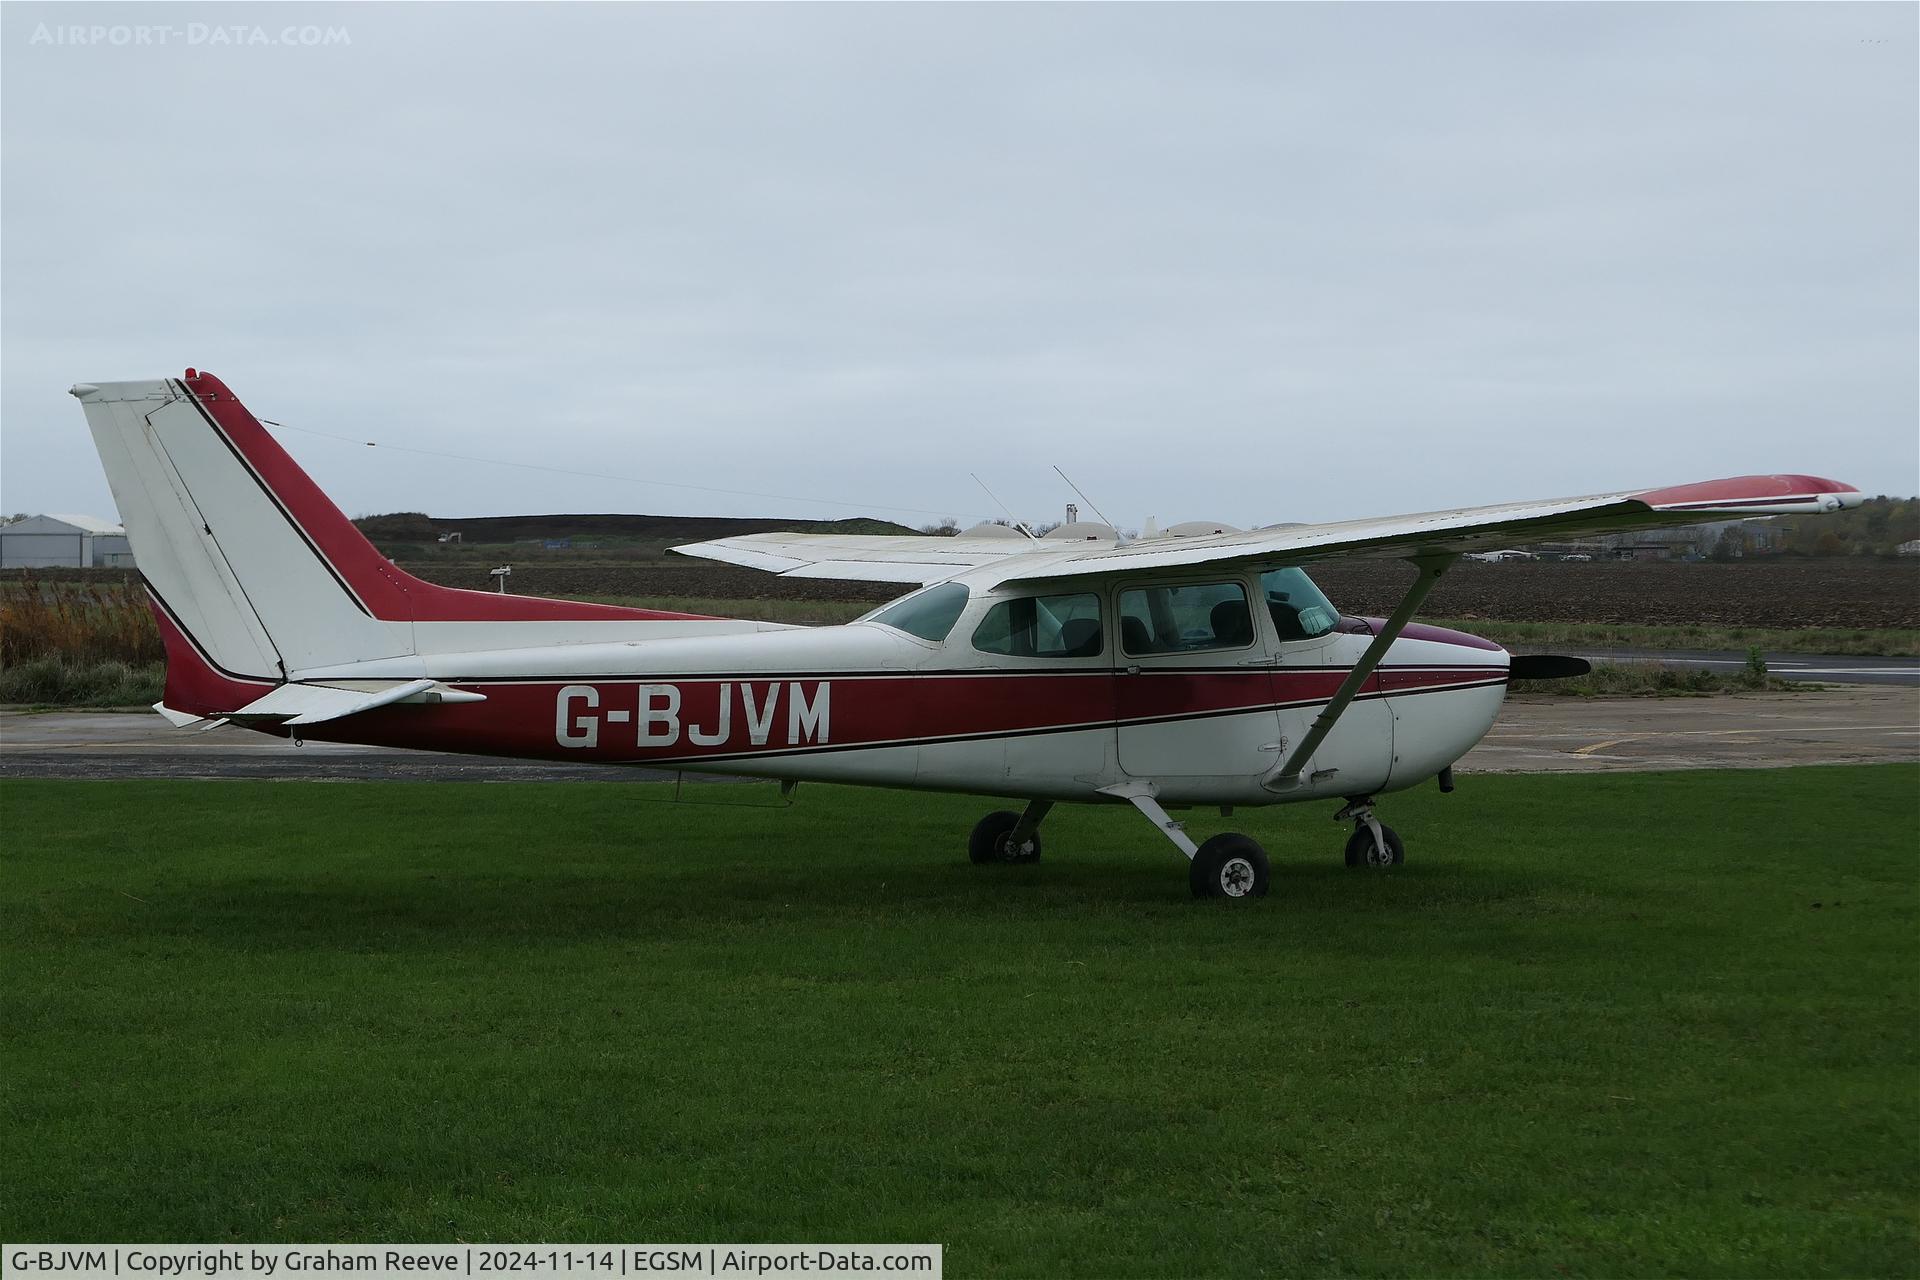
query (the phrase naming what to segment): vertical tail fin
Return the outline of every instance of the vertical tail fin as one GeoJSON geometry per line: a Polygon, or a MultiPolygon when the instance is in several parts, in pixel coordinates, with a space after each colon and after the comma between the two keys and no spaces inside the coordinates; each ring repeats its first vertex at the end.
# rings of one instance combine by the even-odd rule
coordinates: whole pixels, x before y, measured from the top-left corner
{"type": "Polygon", "coordinates": [[[164,610],[215,668],[241,678],[280,680],[299,670],[412,653],[411,614],[394,571],[216,379],[189,371],[187,379],[95,384],[76,387],[139,567],[164,610]],[[345,560],[358,585],[335,561],[345,560]]]}
{"type": "Polygon", "coordinates": [[[687,615],[454,589],[422,581],[393,566],[357,529],[218,378],[189,368],[184,378],[75,385],[139,566],[156,599],[170,643],[205,676],[209,669],[223,680],[279,682],[310,671],[446,648],[471,648],[513,641],[492,629],[452,628],[467,633],[456,642],[441,628],[423,645],[414,624],[663,620],[687,615]]]}

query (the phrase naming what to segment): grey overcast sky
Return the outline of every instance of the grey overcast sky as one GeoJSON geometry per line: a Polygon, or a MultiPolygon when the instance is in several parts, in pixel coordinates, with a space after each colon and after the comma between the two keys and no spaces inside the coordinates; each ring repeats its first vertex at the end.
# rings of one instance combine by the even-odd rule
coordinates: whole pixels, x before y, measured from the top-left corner
{"type": "Polygon", "coordinates": [[[897,506],[909,523],[995,514],[970,471],[1027,517],[1059,518],[1062,465],[1114,519],[1318,520],[1786,469],[1833,476],[1872,492],[1920,490],[1916,7],[1909,4],[1015,6],[49,5],[4,7],[4,332],[0,507],[110,514],[112,503],[68,384],[212,369],[263,417],[344,437],[591,473],[575,476],[394,452],[286,430],[281,438],[349,514],[631,511],[830,517],[897,506]],[[647,486],[637,479],[800,496],[793,501],[647,486]]]}

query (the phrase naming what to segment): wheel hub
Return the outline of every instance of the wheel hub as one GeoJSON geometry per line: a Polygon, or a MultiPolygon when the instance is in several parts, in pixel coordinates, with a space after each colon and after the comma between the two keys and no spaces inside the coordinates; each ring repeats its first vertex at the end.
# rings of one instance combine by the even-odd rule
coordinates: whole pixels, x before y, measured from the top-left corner
{"type": "Polygon", "coordinates": [[[1232,857],[1222,865],[1219,877],[1221,888],[1226,896],[1236,898],[1244,896],[1251,891],[1255,880],[1255,871],[1250,861],[1243,857],[1232,857]]]}

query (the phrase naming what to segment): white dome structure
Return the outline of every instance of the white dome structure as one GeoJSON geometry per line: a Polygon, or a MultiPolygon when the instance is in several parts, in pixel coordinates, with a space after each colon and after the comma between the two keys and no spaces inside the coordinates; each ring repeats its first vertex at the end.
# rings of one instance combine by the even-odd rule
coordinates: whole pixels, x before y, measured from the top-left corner
{"type": "Polygon", "coordinates": [[[1090,541],[1117,540],[1117,533],[1113,528],[1105,524],[1093,522],[1077,522],[1061,525],[1043,535],[1043,540],[1060,541],[1090,541]]]}

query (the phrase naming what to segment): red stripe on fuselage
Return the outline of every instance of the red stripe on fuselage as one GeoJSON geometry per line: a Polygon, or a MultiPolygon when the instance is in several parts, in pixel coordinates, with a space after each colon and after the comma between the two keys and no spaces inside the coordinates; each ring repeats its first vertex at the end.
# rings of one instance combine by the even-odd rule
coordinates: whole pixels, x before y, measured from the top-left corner
{"type": "Polygon", "coordinates": [[[166,658],[163,704],[172,710],[199,716],[216,717],[251,703],[275,686],[273,680],[244,678],[222,671],[202,652],[149,587],[149,605],[161,635],[166,658]]]}
{"type": "Polygon", "coordinates": [[[1506,679],[1508,668],[1433,667],[1429,668],[1400,667],[1388,668],[1383,667],[1374,674],[1380,692],[1391,695],[1413,692],[1425,692],[1457,686],[1483,683],[1493,678],[1506,679]]]}
{"type": "Polygon", "coordinates": [[[465,590],[428,583],[402,571],[383,556],[320,489],[264,427],[216,376],[200,371],[182,382],[197,405],[302,535],[367,613],[387,621],[675,620],[703,617],[697,615],[465,590]]]}
{"type": "MultiPolygon", "coordinates": [[[[920,674],[846,679],[827,674],[719,680],[680,677],[645,680],[453,684],[485,693],[485,703],[389,707],[309,728],[312,738],[494,755],[617,763],[684,762],[1048,733],[1272,711],[1327,703],[1348,672],[1332,668],[1306,671],[1225,673],[1152,672],[1130,675],[1101,670],[1042,675],[920,674]]],[[[1506,682],[1506,666],[1395,669],[1388,689],[1369,688],[1361,697],[1402,696],[1506,682]]]]}

